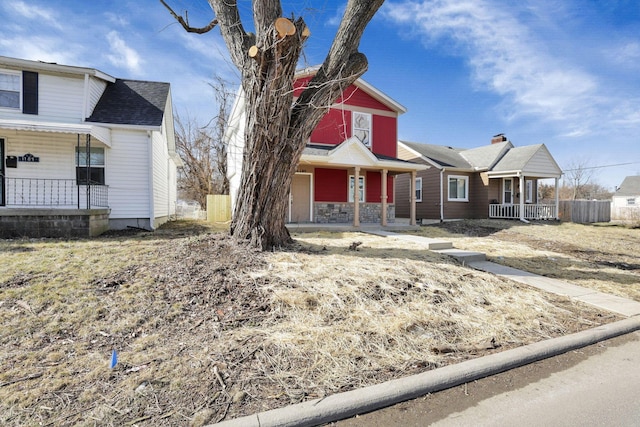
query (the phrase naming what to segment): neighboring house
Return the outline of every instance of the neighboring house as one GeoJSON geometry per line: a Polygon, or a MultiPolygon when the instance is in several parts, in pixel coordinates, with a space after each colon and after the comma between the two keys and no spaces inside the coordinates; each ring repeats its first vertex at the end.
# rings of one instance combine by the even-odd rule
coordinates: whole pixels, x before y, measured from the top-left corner
{"type": "Polygon", "coordinates": [[[415,193],[417,218],[422,219],[501,218],[534,219],[558,219],[558,201],[554,204],[540,204],[537,198],[538,180],[554,178],[557,196],[559,179],[563,173],[544,144],[516,147],[501,134],[495,136],[489,145],[471,149],[462,149],[445,146],[399,141],[398,157],[431,166],[431,168],[419,173],[415,180],[415,190],[410,189],[411,182],[408,176],[400,176],[396,182],[396,213],[398,217],[410,217],[410,195],[415,193]]]}
{"type": "Polygon", "coordinates": [[[618,220],[640,220],[640,176],[629,176],[625,178],[612,197],[611,214],[611,219],[618,220]]]}
{"type": "Polygon", "coordinates": [[[95,235],[108,229],[121,229],[130,226],[153,229],[174,215],[177,190],[177,167],[182,163],[176,154],[170,87],[169,83],[117,79],[96,69],[62,65],[4,57],[0,57],[0,156],[2,160],[0,167],[0,236],[48,236],[95,235]]]}
{"type": "MultiPolygon", "coordinates": [[[[405,108],[383,93],[359,78],[354,84],[345,89],[342,96],[332,106],[313,132],[303,153],[292,181],[288,223],[343,223],[358,226],[362,223],[379,223],[384,225],[395,220],[394,178],[400,174],[414,174],[428,167],[397,159],[397,140],[398,116],[405,112],[405,108]]],[[[228,166],[232,204],[234,207],[240,184],[244,143],[245,109],[243,92],[240,91],[232,110],[229,127],[226,136],[228,143],[228,166]]],[[[296,75],[295,96],[299,95],[312,76],[315,70],[307,70],[296,75]]]]}

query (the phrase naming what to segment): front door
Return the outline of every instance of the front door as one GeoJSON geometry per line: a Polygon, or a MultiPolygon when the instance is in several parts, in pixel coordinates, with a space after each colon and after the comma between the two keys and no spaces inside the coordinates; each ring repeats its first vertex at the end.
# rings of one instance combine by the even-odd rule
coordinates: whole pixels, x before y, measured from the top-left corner
{"type": "Polygon", "coordinates": [[[307,174],[295,174],[292,181],[291,189],[290,222],[295,223],[311,222],[310,212],[311,208],[311,175],[307,174]]]}
{"type": "Polygon", "coordinates": [[[0,137],[0,206],[5,206],[5,140],[0,137]]]}

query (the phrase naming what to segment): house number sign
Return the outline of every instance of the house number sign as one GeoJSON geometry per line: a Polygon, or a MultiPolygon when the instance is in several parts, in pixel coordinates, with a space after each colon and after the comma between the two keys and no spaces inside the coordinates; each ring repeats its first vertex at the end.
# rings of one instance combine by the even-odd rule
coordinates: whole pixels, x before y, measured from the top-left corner
{"type": "Polygon", "coordinates": [[[29,153],[26,154],[22,156],[18,156],[18,161],[23,162],[38,162],[40,161],[39,157],[37,157],[29,153]]]}

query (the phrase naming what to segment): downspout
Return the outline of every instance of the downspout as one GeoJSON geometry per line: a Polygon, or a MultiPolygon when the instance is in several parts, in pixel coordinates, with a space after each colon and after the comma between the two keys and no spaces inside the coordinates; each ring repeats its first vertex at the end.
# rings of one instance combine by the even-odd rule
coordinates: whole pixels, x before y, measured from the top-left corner
{"type": "Polygon", "coordinates": [[[444,197],[443,192],[444,194],[443,185],[445,168],[442,168],[440,174],[440,222],[444,222],[444,197]]]}

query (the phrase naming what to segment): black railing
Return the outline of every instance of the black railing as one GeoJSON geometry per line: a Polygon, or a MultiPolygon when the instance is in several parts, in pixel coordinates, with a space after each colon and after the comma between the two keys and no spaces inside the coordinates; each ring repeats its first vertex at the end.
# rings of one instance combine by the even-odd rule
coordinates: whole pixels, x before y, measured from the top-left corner
{"type": "Polygon", "coordinates": [[[77,185],[76,179],[51,179],[29,178],[5,178],[6,206],[53,207],[60,208],[76,208],[80,209],[98,207],[108,207],[108,187],[104,185],[77,185]]]}

